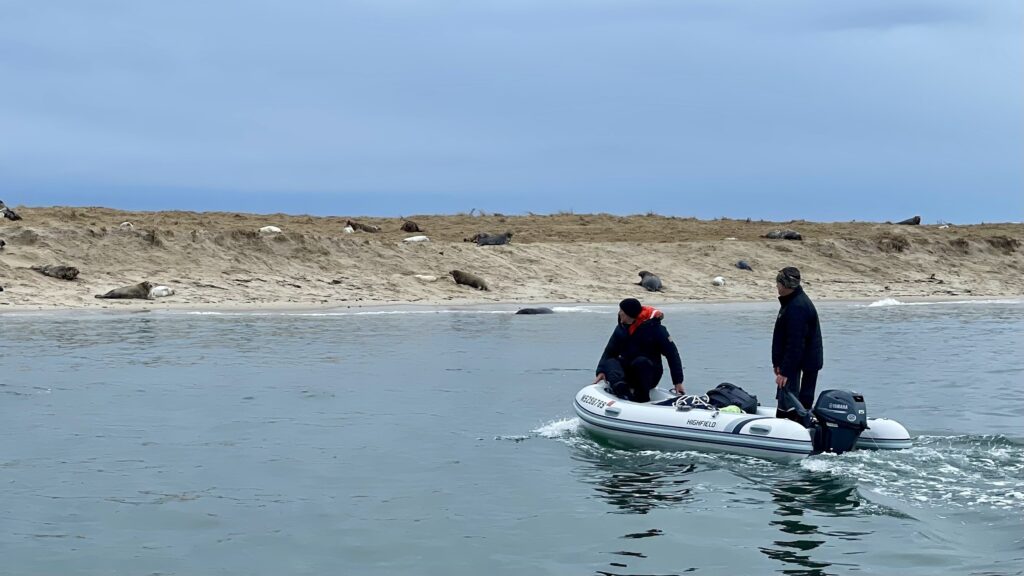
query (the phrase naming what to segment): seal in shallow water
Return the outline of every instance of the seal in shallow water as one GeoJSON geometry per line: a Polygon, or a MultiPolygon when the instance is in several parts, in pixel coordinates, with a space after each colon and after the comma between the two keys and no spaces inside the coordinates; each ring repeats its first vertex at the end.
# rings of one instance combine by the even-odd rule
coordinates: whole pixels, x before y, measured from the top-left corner
{"type": "Polygon", "coordinates": [[[645,288],[646,290],[654,292],[661,291],[662,287],[662,282],[658,276],[646,270],[638,273],[642,280],[636,284],[645,288]]]}
{"type": "Polygon", "coordinates": [[[108,299],[151,299],[150,292],[154,285],[148,281],[144,281],[135,285],[113,289],[102,295],[95,295],[95,298],[108,299]]]}
{"type": "Polygon", "coordinates": [[[480,277],[470,273],[458,270],[453,270],[449,272],[457,284],[470,286],[479,290],[489,291],[489,288],[486,282],[480,277]]]}
{"type": "Polygon", "coordinates": [[[551,314],[555,312],[551,309],[546,307],[533,307],[529,308],[523,308],[516,311],[515,315],[528,315],[547,314],[551,314]]]}

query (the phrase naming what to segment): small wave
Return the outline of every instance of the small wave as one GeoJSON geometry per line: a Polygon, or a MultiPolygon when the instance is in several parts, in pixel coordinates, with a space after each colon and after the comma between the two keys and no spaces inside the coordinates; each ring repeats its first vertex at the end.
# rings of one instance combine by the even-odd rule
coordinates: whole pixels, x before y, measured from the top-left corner
{"type": "Polygon", "coordinates": [[[531,431],[532,433],[545,438],[561,438],[574,433],[579,429],[580,421],[577,417],[564,418],[547,423],[531,431]]]}
{"type": "Polygon", "coordinates": [[[858,304],[854,307],[864,307],[869,308],[880,307],[903,306],[927,306],[950,305],[983,304],[987,305],[992,304],[1009,304],[1018,305],[1024,303],[1024,300],[1016,299],[995,299],[973,300],[936,301],[918,302],[903,302],[894,298],[886,298],[867,304],[858,304]]]}

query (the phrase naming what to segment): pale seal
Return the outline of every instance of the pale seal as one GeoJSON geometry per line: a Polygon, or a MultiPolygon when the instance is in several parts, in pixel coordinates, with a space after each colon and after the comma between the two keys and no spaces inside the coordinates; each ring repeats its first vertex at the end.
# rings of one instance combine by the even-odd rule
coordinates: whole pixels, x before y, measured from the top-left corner
{"type": "Polygon", "coordinates": [[[50,277],[66,280],[73,280],[79,275],[79,271],[76,267],[60,265],[47,265],[43,266],[32,266],[31,269],[50,277]]]}
{"type": "Polygon", "coordinates": [[[715,276],[712,281],[713,285],[718,286],[724,286],[726,282],[725,278],[721,276],[715,276]]]}
{"type": "Polygon", "coordinates": [[[282,231],[280,227],[274,226],[268,226],[270,225],[259,228],[258,232],[263,235],[278,234],[282,231]]]}
{"type": "Polygon", "coordinates": [[[124,230],[130,231],[134,230],[134,226],[130,221],[126,221],[119,224],[119,229],[124,230]]]}
{"type": "Polygon", "coordinates": [[[149,293],[149,297],[151,298],[167,297],[175,294],[175,290],[167,286],[160,285],[152,287],[149,293]]]}
{"type": "Polygon", "coordinates": [[[426,242],[430,239],[424,235],[416,235],[418,236],[413,236],[403,239],[403,242],[412,243],[426,242]]]}
{"type": "Polygon", "coordinates": [[[465,285],[475,288],[479,290],[489,291],[489,288],[486,282],[480,277],[470,273],[458,270],[453,270],[449,272],[456,284],[465,285]]]}
{"type": "Polygon", "coordinates": [[[546,307],[531,307],[529,308],[524,308],[520,309],[515,312],[516,315],[530,315],[547,314],[551,314],[555,312],[551,309],[546,307]]]}
{"type": "Polygon", "coordinates": [[[107,299],[151,299],[150,294],[153,284],[147,281],[130,286],[113,289],[102,295],[95,295],[96,298],[107,299]]]}
{"type": "Polygon", "coordinates": [[[662,281],[658,276],[648,271],[645,270],[638,273],[641,279],[637,284],[649,291],[656,292],[662,290],[662,281]]]}

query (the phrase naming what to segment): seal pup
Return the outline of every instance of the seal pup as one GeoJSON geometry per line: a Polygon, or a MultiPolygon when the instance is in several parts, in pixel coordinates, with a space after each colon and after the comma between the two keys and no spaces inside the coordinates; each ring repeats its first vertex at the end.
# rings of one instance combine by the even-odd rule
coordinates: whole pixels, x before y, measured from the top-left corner
{"type": "Polygon", "coordinates": [[[720,276],[715,276],[712,281],[713,285],[718,286],[724,286],[726,281],[724,277],[720,276]]]}
{"type": "Polygon", "coordinates": [[[406,232],[424,232],[415,222],[410,220],[406,220],[401,227],[401,231],[406,232]]]}
{"type": "Polygon", "coordinates": [[[662,281],[658,276],[648,271],[645,270],[638,273],[641,279],[642,280],[636,284],[643,287],[647,290],[653,292],[662,291],[662,281]]]}
{"type": "Polygon", "coordinates": [[[416,235],[418,236],[413,236],[403,239],[403,242],[412,243],[426,242],[430,239],[424,235],[416,235]]]}
{"type": "Polygon", "coordinates": [[[479,246],[504,245],[510,243],[513,233],[509,231],[502,234],[481,234],[476,240],[476,244],[479,246]]]}
{"type": "Polygon", "coordinates": [[[364,224],[350,220],[346,220],[346,225],[353,228],[353,229],[365,232],[376,233],[381,231],[380,227],[371,225],[364,224]]]}
{"type": "Polygon", "coordinates": [[[119,229],[124,230],[130,231],[134,230],[134,226],[132,222],[128,221],[125,221],[118,225],[119,229]]]}
{"type": "Polygon", "coordinates": [[[95,295],[95,298],[108,299],[151,299],[150,292],[154,285],[146,280],[137,284],[130,286],[113,289],[102,295],[95,295]]]}
{"type": "Polygon", "coordinates": [[[343,233],[347,234],[351,234],[354,233],[355,229],[350,226],[345,226],[347,227],[343,228],[343,233]]]}
{"type": "Polygon", "coordinates": [[[489,288],[486,282],[480,277],[470,273],[458,270],[452,270],[449,273],[457,284],[470,286],[479,290],[489,291],[489,288]]]}
{"type": "Polygon", "coordinates": [[[271,226],[270,225],[259,228],[258,232],[263,235],[276,234],[281,233],[282,229],[276,226],[271,226]]]}
{"type": "Polygon", "coordinates": [[[161,297],[165,297],[170,296],[175,294],[175,290],[167,286],[160,285],[158,286],[153,286],[149,292],[149,298],[151,299],[161,297]]]}
{"type": "Polygon", "coordinates": [[[530,315],[547,314],[551,314],[555,312],[551,308],[543,307],[530,307],[520,309],[515,312],[516,315],[530,315]]]}
{"type": "Polygon", "coordinates": [[[753,269],[749,264],[749,263],[744,260],[740,260],[734,265],[738,268],[744,270],[753,271],[753,269]]]}
{"type": "Polygon", "coordinates": [[[73,280],[79,275],[79,271],[76,267],[60,265],[47,265],[43,266],[31,266],[31,269],[50,277],[66,280],[73,280]]]}

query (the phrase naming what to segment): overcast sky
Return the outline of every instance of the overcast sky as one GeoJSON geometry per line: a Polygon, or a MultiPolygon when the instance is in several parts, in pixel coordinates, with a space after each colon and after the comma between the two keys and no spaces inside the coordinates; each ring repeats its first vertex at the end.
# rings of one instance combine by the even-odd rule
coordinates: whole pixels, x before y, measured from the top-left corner
{"type": "Polygon", "coordinates": [[[402,215],[469,211],[658,213],[681,216],[827,220],[896,220],[920,213],[926,223],[1024,220],[1024,3],[1019,0],[957,1],[838,0],[774,1],[685,0],[241,1],[0,0],[0,198],[11,205],[99,205],[128,209],[222,210],[350,215],[402,215]]]}

